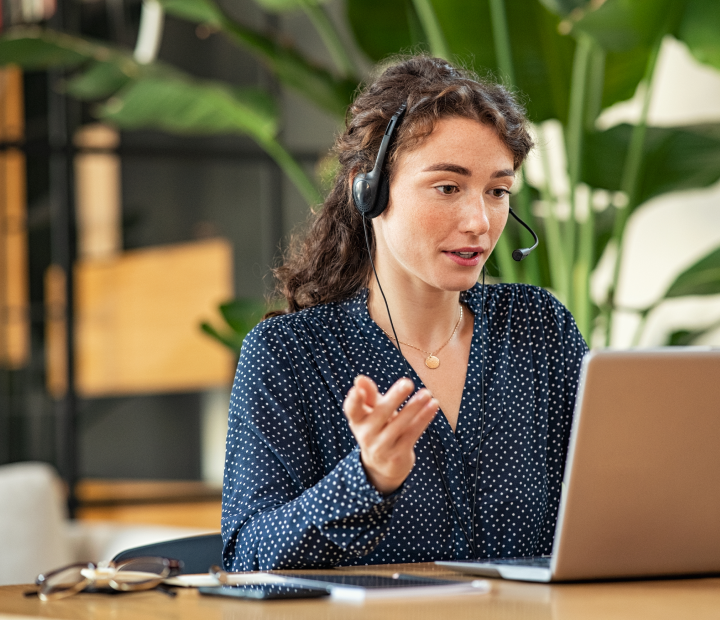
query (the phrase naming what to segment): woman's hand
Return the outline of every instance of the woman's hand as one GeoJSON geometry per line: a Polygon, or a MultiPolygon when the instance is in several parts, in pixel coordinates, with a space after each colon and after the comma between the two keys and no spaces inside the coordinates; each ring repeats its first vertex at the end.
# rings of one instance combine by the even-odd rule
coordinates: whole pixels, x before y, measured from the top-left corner
{"type": "Polygon", "coordinates": [[[356,379],[343,404],[343,408],[351,429],[361,448],[361,460],[368,479],[380,493],[387,495],[396,490],[405,480],[415,463],[414,445],[432,420],[439,408],[439,402],[435,400],[427,389],[420,389],[399,412],[399,407],[412,392],[415,384],[408,378],[399,379],[384,395],[380,394],[376,385],[370,378],[360,375],[356,379]]]}

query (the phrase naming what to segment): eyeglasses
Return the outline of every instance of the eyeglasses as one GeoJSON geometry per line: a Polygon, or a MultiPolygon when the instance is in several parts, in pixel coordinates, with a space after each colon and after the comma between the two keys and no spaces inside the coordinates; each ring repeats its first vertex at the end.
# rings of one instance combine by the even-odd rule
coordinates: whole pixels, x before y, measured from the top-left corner
{"type": "Polygon", "coordinates": [[[209,569],[209,574],[214,578],[222,585],[228,585],[229,582],[228,577],[228,573],[218,565],[212,565],[209,569]]]}
{"type": "Polygon", "coordinates": [[[71,565],[37,576],[36,584],[41,587],[37,593],[40,599],[44,601],[61,599],[72,595],[92,585],[99,588],[108,587],[120,591],[138,591],[156,588],[167,578],[177,575],[182,567],[182,563],[177,560],[157,557],[138,557],[119,562],[81,563],[71,565]]]}

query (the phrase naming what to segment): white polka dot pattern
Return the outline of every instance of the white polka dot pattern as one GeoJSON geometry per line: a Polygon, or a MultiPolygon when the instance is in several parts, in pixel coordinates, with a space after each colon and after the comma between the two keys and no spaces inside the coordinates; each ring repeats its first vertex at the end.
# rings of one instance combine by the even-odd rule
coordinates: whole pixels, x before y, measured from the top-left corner
{"type": "MultiPolygon", "coordinates": [[[[544,554],[551,551],[581,359],[587,348],[569,312],[547,291],[526,285],[488,285],[484,321],[480,321],[482,289],[479,284],[460,296],[476,316],[467,376],[455,434],[442,414],[438,414],[416,445],[416,464],[403,486],[389,497],[382,497],[366,479],[355,441],[342,411],[342,402],[358,373],[369,375],[384,393],[407,370],[399,353],[367,313],[367,289],[351,299],[265,320],[249,334],[244,342],[230,402],[222,512],[223,560],[228,571],[430,561],[473,557],[465,535],[471,535],[472,501],[481,422],[482,346],[485,341],[485,415],[476,511],[476,548],[479,557],[502,557],[544,554]]],[[[413,371],[412,378],[418,388],[423,384],[413,371]]]]}

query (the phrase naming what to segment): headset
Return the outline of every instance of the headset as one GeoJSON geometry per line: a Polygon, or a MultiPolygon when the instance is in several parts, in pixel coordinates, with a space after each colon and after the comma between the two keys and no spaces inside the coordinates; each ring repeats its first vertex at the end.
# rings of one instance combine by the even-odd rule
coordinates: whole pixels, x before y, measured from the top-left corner
{"type": "MultiPolygon", "coordinates": [[[[387,150],[394,133],[407,109],[407,102],[404,102],[391,118],[387,126],[380,145],[373,169],[367,173],[360,173],[355,176],[352,183],[352,198],[355,206],[362,216],[366,245],[373,272],[384,302],[397,347],[406,366],[408,377],[412,375],[411,367],[402,351],[392,319],[388,303],[378,277],[371,251],[367,229],[367,220],[377,217],[385,211],[389,201],[389,178],[383,171],[387,150]]],[[[484,379],[485,363],[484,330],[481,324],[482,373],[481,382],[481,406],[482,410],[477,461],[476,462],[471,521],[471,536],[466,530],[440,465],[434,442],[430,440],[430,446],[448,498],[458,523],[474,558],[477,558],[475,519],[483,433],[485,424],[485,383],[484,379]]],[[[512,253],[514,261],[521,261],[531,253],[539,244],[539,240],[535,232],[510,208],[509,213],[533,235],[534,243],[531,247],[515,249],[512,253]]],[[[482,294],[481,321],[484,322],[485,308],[485,268],[483,265],[482,276],[482,294]]]]}
{"type": "MultiPolygon", "coordinates": [[[[387,207],[389,200],[389,183],[388,176],[383,171],[388,147],[395,131],[407,109],[407,104],[405,101],[392,117],[388,124],[382,139],[373,169],[367,173],[360,173],[355,176],[352,183],[352,196],[354,205],[364,218],[372,219],[382,214],[387,207]]],[[[519,262],[528,256],[539,244],[539,239],[535,232],[510,207],[509,212],[533,237],[534,243],[531,247],[515,249],[512,253],[513,259],[519,262]]]]}

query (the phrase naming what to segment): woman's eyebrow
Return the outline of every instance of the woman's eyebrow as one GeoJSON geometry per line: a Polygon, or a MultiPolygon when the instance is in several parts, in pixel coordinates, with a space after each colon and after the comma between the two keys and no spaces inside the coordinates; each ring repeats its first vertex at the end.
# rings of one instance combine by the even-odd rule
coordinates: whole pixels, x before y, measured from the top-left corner
{"type": "Polygon", "coordinates": [[[464,167],[456,164],[448,163],[438,163],[427,167],[422,171],[425,172],[443,171],[452,172],[465,176],[471,176],[471,171],[464,167]]]}
{"type": "Polygon", "coordinates": [[[512,177],[515,177],[515,173],[514,170],[510,169],[506,169],[502,170],[499,170],[495,172],[491,175],[491,178],[512,177]]]}
{"type": "MultiPolygon", "coordinates": [[[[442,171],[453,172],[465,176],[473,176],[470,170],[462,166],[455,164],[442,162],[440,163],[433,164],[423,169],[423,172],[431,172],[442,171]]],[[[503,169],[493,172],[490,178],[515,177],[515,172],[511,169],[503,169]]]]}

